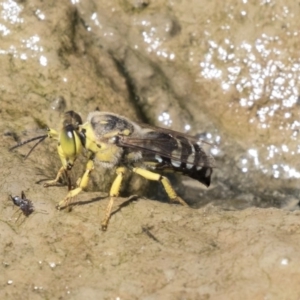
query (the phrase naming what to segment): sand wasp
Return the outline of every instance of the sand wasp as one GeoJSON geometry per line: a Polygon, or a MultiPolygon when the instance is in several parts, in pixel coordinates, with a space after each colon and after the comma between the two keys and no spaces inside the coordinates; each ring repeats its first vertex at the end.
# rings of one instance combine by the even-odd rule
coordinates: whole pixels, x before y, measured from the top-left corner
{"type": "Polygon", "coordinates": [[[10,149],[13,149],[33,140],[39,139],[39,143],[47,137],[58,139],[58,151],[62,165],[55,179],[46,183],[45,187],[55,184],[63,173],[70,170],[79,154],[85,149],[88,159],[84,173],[74,189],[69,188],[67,196],[56,205],[58,209],[65,207],[76,196],[87,187],[90,174],[94,168],[94,159],[104,168],[116,168],[116,176],[109,193],[109,201],[102,224],[102,229],[106,230],[115,198],[119,195],[121,185],[125,172],[129,170],[149,180],[161,182],[170,200],[177,202],[183,205],[187,205],[185,201],[176,194],[167,177],[161,175],[166,172],[174,172],[183,174],[197,180],[206,186],[209,186],[214,165],[214,159],[204,151],[202,146],[203,142],[179,132],[143,124],[135,123],[124,117],[113,113],[97,111],[91,112],[88,116],[87,120],[83,125],[79,114],[69,110],[65,115],[62,131],[58,132],[52,129],[48,129],[48,134],[22,143],[10,149]]]}

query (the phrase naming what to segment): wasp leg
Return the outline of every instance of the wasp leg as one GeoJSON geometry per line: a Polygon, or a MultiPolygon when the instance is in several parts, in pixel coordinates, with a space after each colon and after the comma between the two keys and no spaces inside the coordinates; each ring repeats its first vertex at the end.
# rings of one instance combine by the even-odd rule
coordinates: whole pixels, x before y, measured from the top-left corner
{"type": "Polygon", "coordinates": [[[70,178],[68,173],[63,166],[59,169],[59,170],[55,179],[45,182],[43,186],[46,187],[53,186],[57,185],[58,182],[61,177],[62,177],[63,173],[65,173],[67,177],[68,183],[68,187],[70,184],[70,178]]]}
{"type": "MultiPolygon", "coordinates": [[[[55,179],[45,182],[43,186],[46,187],[53,186],[57,185],[58,182],[64,172],[65,172],[66,175],[68,180],[68,186],[70,187],[71,184],[69,175],[66,168],[67,165],[65,156],[59,150],[60,146],[58,146],[58,153],[61,159],[63,165],[59,170],[55,179]]],[[[56,130],[49,128],[48,129],[48,137],[55,140],[58,140],[59,136],[59,134],[56,130]]]]}
{"type": "Polygon", "coordinates": [[[62,165],[57,174],[56,179],[48,181],[43,185],[46,187],[57,185],[57,184],[63,173],[65,173],[67,180],[68,188],[69,192],[72,188],[71,181],[68,170],[69,171],[71,170],[76,159],[81,150],[80,144],[78,148],[78,139],[79,139],[76,135],[71,137],[67,134],[71,132],[67,131],[59,134],[56,130],[49,128],[48,131],[48,137],[59,141],[58,144],[57,149],[62,165]]]}
{"type": "Polygon", "coordinates": [[[177,195],[175,191],[171,185],[170,181],[165,177],[159,174],[140,168],[133,168],[133,172],[149,180],[158,181],[160,181],[162,184],[165,190],[171,201],[175,201],[185,206],[188,206],[186,202],[180,197],[177,195]]]}
{"type": "Polygon", "coordinates": [[[101,224],[103,232],[104,231],[107,229],[107,226],[110,218],[111,212],[113,205],[115,197],[117,197],[119,194],[124,174],[126,172],[126,168],[124,167],[118,167],[116,171],[117,176],[114,181],[111,187],[109,196],[110,196],[109,202],[107,208],[106,207],[105,217],[101,224]]]}
{"type": "Polygon", "coordinates": [[[12,214],[11,219],[12,219],[15,214],[18,213],[19,213],[18,217],[16,218],[15,223],[17,223],[20,218],[22,214],[22,210],[21,212],[19,209],[17,210],[12,214]]]}
{"type": "Polygon", "coordinates": [[[94,168],[94,164],[93,160],[89,159],[86,165],[86,169],[84,175],[83,175],[79,185],[75,189],[70,191],[64,199],[58,203],[57,208],[58,209],[68,206],[69,203],[71,199],[78,195],[81,191],[87,187],[89,179],[90,174],[94,168]]]}

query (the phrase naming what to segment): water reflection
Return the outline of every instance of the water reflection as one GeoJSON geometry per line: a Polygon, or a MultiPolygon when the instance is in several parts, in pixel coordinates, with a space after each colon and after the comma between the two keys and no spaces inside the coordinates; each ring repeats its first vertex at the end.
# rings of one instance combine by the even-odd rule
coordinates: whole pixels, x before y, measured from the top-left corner
{"type": "MultiPolygon", "coordinates": [[[[300,73],[299,62],[294,62],[288,65],[279,60],[271,59],[264,60],[273,54],[275,57],[280,55],[281,51],[277,49],[270,42],[278,41],[278,37],[271,37],[263,33],[261,37],[256,40],[254,46],[244,41],[239,45],[229,45],[229,49],[235,49],[235,53],[230,53],[220,45],[213,41],[209,41],[209,49],[204,60],[199,63],[201,75],[207,79],[221,79],[221,85],[224,90],[228,90],[232,85],[241,94],[240,103],[241,107],[251,107],[257,101],[268,95],[270,100],[281,100],[280,103],[269,103],[258,111],[258,115],[262,117],[261,122],[265,122],[267,116],[273,116],[274,112],[283,107],[289,108],[294,106],[297,102],[299,93],[296,83],[300,73]],[[226,62],[226,72],[216,66],[215,60],[226,62]],[[241,95],[246,91],[247,93],[247,98],[241,95]],[[246,52],[241,56],[243,51],[246,52]]],[[[225,44],[229,43],[227,38],[225,44]]]]}
{"type": "Polygon", "coordinates": [[[165,126],[169,127],[171,126],[173,122],[171,118],[169,113],[167,112],[162,112],[158,117],[158,121],[160,122],[165,126]]]}
{"type": "Polygon", "coordinates": [[[35,12],[35,13],[39,20],[45,20],[45,14],[43,13],[42,12],[40,9],[37,9],[35,12]]]}
{"type": "Polygon", "coordinates": [[[2,6],[1,14],[0,15],[2,20],[7,21],[7,22],[12,24],[23,23],[24,21],[24,19],[19,17],[20,14],[23,9],[23,7],[24,6],[20,5],[14,1],[10,0],[6,1],[4,1],[0,3],[0,6],[2,6]]]}
{"type": "MultiPolygon", "coordinates": [[[[270,175],[274,178],[278,179],[279,178],[291,178],[300,179],[300,172],[293,166],[287,163],[283,163],[281,157],[286,153],[290,153],[289,149],[286,145],[282,145],[278,147],[274,145],[270,145],[266,147],[266,152],[260,151],[264,154],[266,153],[266,156],[259,160],[259,153],[258,149],[249,149],[246,154],[241,156],[238,161],[238,166],[240,170],[244,173],[250,172],[254,169],[259,170],[264,174],[270,175]],[[269,161],[275,162],[269,165],[264,162],[269,161]]],[[[293,151],[292,155],[297,153],[293,151]]],[[[297,152],[299,154],[299,146],[297,152]]]]}
{"type": "Polygon", "coordinates": [[[143,42],[147,45],[146,50],[150,53],[154,53],[158,56],[171,60],[174,60],[176,56],[174,52],[169,48],[164,46],[164,43],[169,40],[180,31],[180,27],[175,19],[166,14],[161,13],[156,13],[155,15],[151,14],[140,17],[136,17],[133,23],[134,26],[139,29],[143,42]]]}
{"type": "Polygon", "coordinates": [[[6,1],[0,2],[0,19],[4,21],[4,24],[0,22],[0,33],[2,36],[6,36],[10,34],[11,34],[10,24],[19,24],[24,22],[24,19],[19,17],[20,14],[23,9],[23,6],[16,3],[15,1],[9,0],[10,1],[6,1]]]}
{"type": "MultiPolygon", "coordinates": [[[[239,114],[244,114],[244,121],[248,113],[248,123],[252,126],[265,131],[261,136],[266,135],[257,146],[256,150],[250,149],[240,157],[239,166],[242,173],[247,173],[254,168],[275,178],[299,178],[299,172],[298,167],[289,162],[289,155],[294,155],[299,152],[299,145],[290,143],[297,140],[300,122],[296,119],[298,114],[293,112],[299,102],[300,62],[298,58],[285,59],[287,54],[282,46],[284,42],[283,37],[276,34],[261,33],[251,42],[246,39],[236,43],[229,37],[219,40],[209,39],[206,53],[199,62],[199,76],[209,80],[215,79],[219,81],[221,89],[226,92],[235,90],[237,98],[228,101],[228,107],[234,107],[239,114]],[[272,137],[268,142],[267,134],[272,137]],[[276,164],[268,163],[272,159],[276,164]],[[248,163],[254,159],[254,163],[248,163]],[[240,110],[237,109],[238,102],[240,110]]],[[[282,16],[291,17],[291,10],[287,7],[283,7],[282,16]]],[[[193,48],[191,55],[195,54],[193,48]]],[[[227,26],[227,30],[231,27],[227,26]]]]}

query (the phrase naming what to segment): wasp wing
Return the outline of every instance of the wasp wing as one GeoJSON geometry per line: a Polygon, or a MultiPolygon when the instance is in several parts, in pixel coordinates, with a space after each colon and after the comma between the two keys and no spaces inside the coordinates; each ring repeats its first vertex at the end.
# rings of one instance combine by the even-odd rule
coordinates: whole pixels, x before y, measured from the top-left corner
{"type": "Polygon", "coordinates": [[[170,129],[142,123],[136,123],[142,128],[147,130],[151,129],[154,132],[162,132],[168,134],[169,134],[174,137],[179,136],[181,136],[189,140],[190,142],[195,143],[199,143],[202,145],[208,145],[212,147],[215,146],[215,145],[211,143],[200,139],[195,136],[190,135],[180,132],[170,129]]]}
{"type": "Polygon", "coordinates": [[[202,147],[203,141],[190,137],[178,132],[161,128],[155,128],[155,130],[150,130],[147,128],[144,133],[139,135],[138,137],[132,136],[119,136],[118,143],[119,146],[141,151],[144,154],[151,153],[159,156],[164,159],[169,159],[172,164],[179,167],[183,167],[182,162],[185,166],[206,167],[214,168],[214,161],[213,157],[207,154],[202,147]]]}

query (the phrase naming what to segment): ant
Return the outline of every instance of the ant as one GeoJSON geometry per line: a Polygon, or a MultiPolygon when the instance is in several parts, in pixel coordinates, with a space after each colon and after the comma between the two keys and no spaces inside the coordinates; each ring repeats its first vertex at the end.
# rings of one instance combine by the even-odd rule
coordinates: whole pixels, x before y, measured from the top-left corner
{"type": "Polygon", "coordinates": [[[14,197],[10,195],[11,200],[13,201],[14,205],[18,206],[25,216],[27,217],[32,213],[34,212],[34,207],[32,201],[26,198],[25,194],[22,190],[21,195],[21,197],[17,196],[14,196],[14,197]]]}

